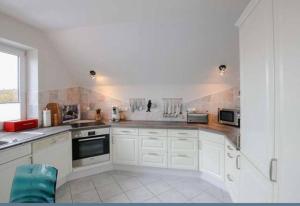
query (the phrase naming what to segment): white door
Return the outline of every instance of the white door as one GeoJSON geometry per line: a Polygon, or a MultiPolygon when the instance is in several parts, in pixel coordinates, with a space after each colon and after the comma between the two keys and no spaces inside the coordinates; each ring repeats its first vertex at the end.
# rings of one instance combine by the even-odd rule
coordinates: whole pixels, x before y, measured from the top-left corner
{"type": "Polygon", "coordinates": [[[200,171],[208,172],[209,173],[214,176],[223,180],[224,178],[224,145],[212,142],[206,141],[201,141],[200,139],[199,152],[199,165],[200,171]]]}
{"type": "Polygon", "coordinates": [[[239,182],[239,193],[238,202],[245,203],[271,203],[273,198],[272,193],[273,195],[272,190],[273,186],[271,181],[264,176],[251,162],[243,155],[241,155],[241,159],[240,166],[241,166],[239,182]]]}
{"type": "Polygon", "coordinates": [[[277,84],[276,91],[277,96],[276,100],[277,104],[276,137],[278,147],[278,151],[277,155],[278,159],[278,202],[300,202],[300,194],[299,190],[300,186],[300,163],[299,159],[300,155],[300,146],[299,123],[300,111],[299,107],[300,103],[299,81],[300,73],[300,0],[274,0],[275,15],[276,63],[277,84]]]}
{"type": "Polygon", "coordinates": [[[271,160],[274,156],[274,69],[274,49],[273,26],[273,0],[261,0],[240,27],[240,47],[241,91],[241,151],[267,178],[269,175],[269,169],[271,160]]]}
{"type": "Polygon", "coordinates": [[[27,164],[31,164],[31,159],[28,155],[28,157],[25,157],[0,165],[0,202],[3,203],[8,203],[9,201],[11,189],[12,184],[14,176],[15,176],[16,168],[19,166],[27,164]]]}
{"type": "Polygon", "coordinates": [[[36,164],[46,164],[54,167],[58,169],[58,186],[62,184],[66,181],[65,178],[71,173],[72,169],[72,157],[71,138],[68,132],[63,134],[57,135],[33,144],[33,163],[36,164]]]}
{"type": "Polygon", "coordinates": [[[113,138],[113,159],[114,163],[118,164],[137,165],[138,163],[138,141],[137,136],[125,135],[115,135],[113,138]]]}

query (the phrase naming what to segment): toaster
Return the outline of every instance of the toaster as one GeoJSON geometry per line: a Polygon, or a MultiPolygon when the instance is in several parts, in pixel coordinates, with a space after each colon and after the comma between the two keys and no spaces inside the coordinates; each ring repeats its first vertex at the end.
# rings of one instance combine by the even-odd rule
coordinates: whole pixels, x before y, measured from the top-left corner
{"type": "Polygon", "coordinates": [[[206,124],[208,124],[208,113],[198,113],[192,112],[194,113],[187,113],[187,122],[190,123],[206,124]]]}

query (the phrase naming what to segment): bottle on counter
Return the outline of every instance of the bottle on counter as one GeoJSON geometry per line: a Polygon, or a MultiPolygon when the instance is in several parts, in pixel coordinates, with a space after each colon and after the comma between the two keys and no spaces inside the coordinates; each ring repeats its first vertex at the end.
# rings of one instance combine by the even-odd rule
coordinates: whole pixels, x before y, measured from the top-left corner
{"type": "Polygon", "coordinates": [[[48,110],[46,107],[43,111],[43,127],[50,127],[52,125],[51,118],[51,110],[48,110]]]}

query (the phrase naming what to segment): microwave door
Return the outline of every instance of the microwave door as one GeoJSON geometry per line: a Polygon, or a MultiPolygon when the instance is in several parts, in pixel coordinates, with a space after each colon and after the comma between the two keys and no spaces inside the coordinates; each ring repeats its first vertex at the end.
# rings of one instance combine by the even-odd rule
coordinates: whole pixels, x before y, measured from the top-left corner
{"type": "Polygon", "coordinates": [[[235,119],[234,121],[234,112],[226,111],[221,111],[220,116],[220,120],[224,122],[233,123],[234,123],[235,119]]]}

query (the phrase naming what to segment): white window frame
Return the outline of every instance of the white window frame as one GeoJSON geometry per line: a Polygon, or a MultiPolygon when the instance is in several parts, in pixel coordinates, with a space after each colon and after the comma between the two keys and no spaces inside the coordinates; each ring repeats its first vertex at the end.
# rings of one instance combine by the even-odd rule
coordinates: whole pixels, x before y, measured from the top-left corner
{"type": "MultiPolygon", "coordinates": [[[[20,111],[21,111],[20,118],[22,119],[26,119],[27,115],[27,109],[26,111],[27,106],[26,95],[27,91],[26,80],[26,51],[13,46],[8,45],[0,43],[0,52],[9,53],[7,54],[15,55],[19,57],[19,86],[18,90],[19,94],[20,111]]],[[[3,127],[3,122],[0,122],[0,129],[4,128],[3,127]]]]}

